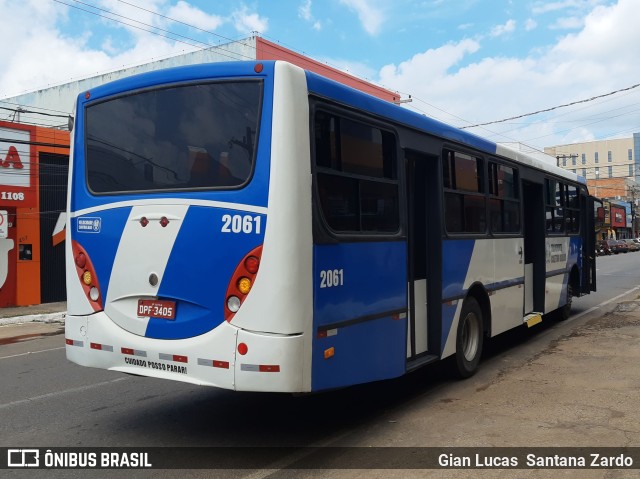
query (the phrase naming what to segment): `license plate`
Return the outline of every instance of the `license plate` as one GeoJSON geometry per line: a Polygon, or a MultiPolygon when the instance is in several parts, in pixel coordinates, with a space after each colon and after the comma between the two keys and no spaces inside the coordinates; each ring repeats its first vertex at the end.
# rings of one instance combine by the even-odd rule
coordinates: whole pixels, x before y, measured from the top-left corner
{"type": "Polygon", "coordinates": [[[175,316],[176,306],[174,301],[160,300],[146,300],[140,299],[138,302],[138,308],[137,315],[140,317],[151,317],[174,320],[175,316]]]}

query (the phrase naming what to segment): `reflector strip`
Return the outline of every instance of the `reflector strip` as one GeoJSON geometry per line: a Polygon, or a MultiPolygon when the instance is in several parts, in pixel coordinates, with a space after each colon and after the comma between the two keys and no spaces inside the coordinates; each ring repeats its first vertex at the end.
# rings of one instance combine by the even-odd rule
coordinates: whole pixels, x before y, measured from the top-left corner
{"type": "Polygon", "coordinates": [[[188,359],[187,356],[176,355],[172,354],[163,353],[159,353],[159,359],[169,361],[184,363],[188,363],[188,359]]]}
{"type": "Polygon", "coordinates": [[[334,329],[326,330],[319,330],[318,333],[318,338],[324,338],[328,337],[335,336],[338,334],[338,330],[339,329],[335,328],[334,329]]]}
{"type": "Polygon", "coordinates": [[[212,360],[208,359],[198,358],[198,365],[205,366],[220,368],[225,369],[229,369],[230,365],[231,364],[227,361],[212,360]]]}
{"type": "Polygon", "coordinates": [[[90,343],[91,350],[92,349],[104,351],[113,352],[114,350],[113,346],[109,345],[105,345],[97,343],[90,343]]]}
{"type": "Polygon", "coordinates": [[[130,348],[124,348],[124,346],[121,350],[122,354],[129,355],[145,357],[147,357],[147,352],[145,351],[132,349],[130,348]]]}
{"type": "Polygon", "coordinates": [[[406,319],[407,317],[407,313],[398,313],[400,314],[396,314],[392,315],[392,320],[397,320],[406,319]]]}
{"type": "Polygon", "coordinates": [[[256,372],[280,372],[280,365],[263,365],[245,364],[241,364],[241,371],[256,372]]]}
{"type": "Polygon", "coordinates": [[[85,346],[84,345],[84,342],[82,341],[65,338],[65,341],[66,345],[81,347],[85,346]]]}

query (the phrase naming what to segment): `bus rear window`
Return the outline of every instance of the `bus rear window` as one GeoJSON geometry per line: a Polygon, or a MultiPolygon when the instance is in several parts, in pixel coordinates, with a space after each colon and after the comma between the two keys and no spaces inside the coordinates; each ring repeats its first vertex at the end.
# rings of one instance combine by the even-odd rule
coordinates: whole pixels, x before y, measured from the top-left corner
{"type": "Polygon", "coordinates": [[[85,120],[87,180],[91,191],[99,194],[141,191],[176,190],[199,188],[237,188],[247,182],[253,171],[261,105],[262,81],[227,81],[213,83],[185,85],[144,91],[98,103],[87,108],[85,120]]]}

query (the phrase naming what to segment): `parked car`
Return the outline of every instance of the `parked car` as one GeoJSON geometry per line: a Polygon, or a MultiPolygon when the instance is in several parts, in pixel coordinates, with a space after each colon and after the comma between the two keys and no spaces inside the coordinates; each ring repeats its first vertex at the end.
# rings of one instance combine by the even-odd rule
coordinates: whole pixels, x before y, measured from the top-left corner
{"type": "Polygon", "coordinates": [[[618,248],[619,252],[625,253],[629,252],[629,247],[625,241],[621,240],[617,240],[618,248]]]}
{"type": "Polygon", "coordinates": [[[624,252],[624,253],[628,252],[628,246],[624,243],[620,241],[611,239],[607,239],[609,240],[605,240],[605,242],[609,248],[612,253],[616,254],[624,252]]]}
{"type": "Polygon", "coordinates": [[[623,239],[622,242],[626,243],[628,247],[628,251],[636,251],[640,250],[640,245],[637,243],[632,239],[623,239]]]}

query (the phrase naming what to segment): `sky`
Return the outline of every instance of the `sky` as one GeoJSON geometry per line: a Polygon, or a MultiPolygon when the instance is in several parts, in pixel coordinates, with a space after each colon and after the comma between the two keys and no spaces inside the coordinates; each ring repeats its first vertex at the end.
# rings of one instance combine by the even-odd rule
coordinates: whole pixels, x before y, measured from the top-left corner
{"type": "MultiPolygon", "coordinates": [[[[222,0],[0,0],[0,18],[4,19],[0,49],[0,99],[243,38],[256,34],[266,39],[394,91],[412,101],[401,106],[472,131],[495,142],[521,143],[539,151],[548,146],[625,137],[640,131],[640,27],[640,0],[222,0]]],[[[11,112],[0,110],[0,120],[10,118],[11,112]]]]}

